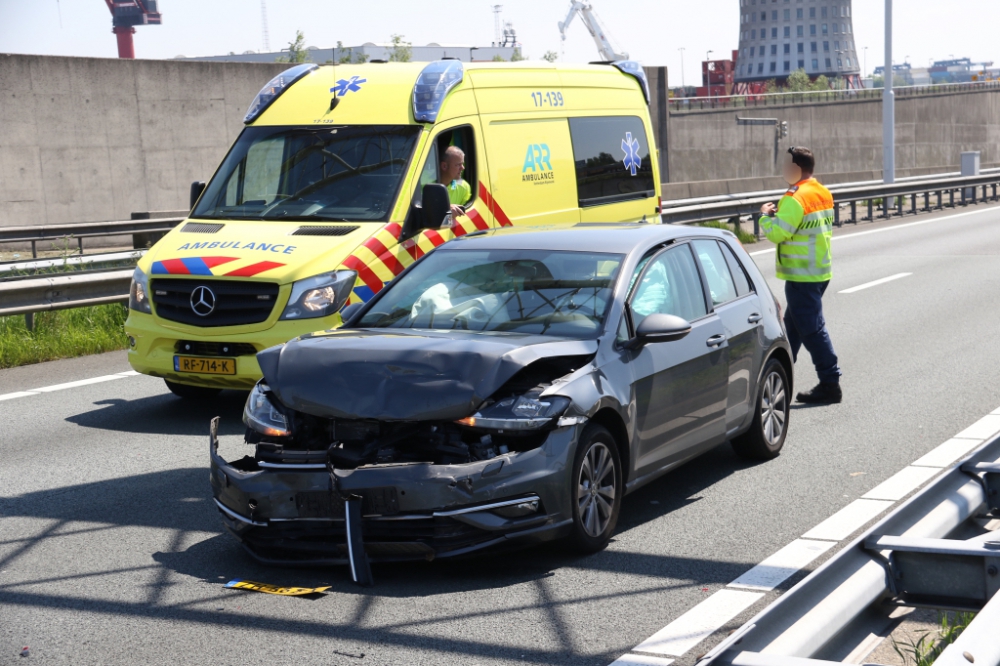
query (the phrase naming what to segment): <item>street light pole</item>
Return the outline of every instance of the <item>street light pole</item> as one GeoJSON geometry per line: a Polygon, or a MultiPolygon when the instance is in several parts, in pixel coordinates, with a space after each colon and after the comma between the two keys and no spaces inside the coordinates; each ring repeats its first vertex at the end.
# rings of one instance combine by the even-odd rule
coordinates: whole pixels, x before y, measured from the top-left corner
{"type": "MultiPolygon", "coordinates": [[[[684,54],[685,48],[680,46],[679,50],[681,59],[681,67],[682,85],[682,89],[686,89],[685,81],[684,76],[684,54]]],[[[685,94],[686,96],[686,91],[685,94]]]]}
{"type": "Polygon", "coordinates": [[[885,0],[885,58],[883,100],[883,180],[885,184],[895,183],[895,157],[894,98],[893,83],[894,73],[892,65],[892,0],[885,0]]]}

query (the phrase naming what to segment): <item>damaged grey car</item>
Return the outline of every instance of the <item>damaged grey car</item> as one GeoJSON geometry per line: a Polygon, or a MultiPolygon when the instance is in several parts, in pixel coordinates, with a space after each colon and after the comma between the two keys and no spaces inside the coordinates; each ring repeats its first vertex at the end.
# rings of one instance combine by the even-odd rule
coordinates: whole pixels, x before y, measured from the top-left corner
{"type": "Polygon", "coordinates": [[[448,558],[494,548],[564,538],[582,553],[602,550],[612,537],[624,496],[710,448],[729,441],[740,456],[766,460],[780,454],[788,428],[793,365],[777,302],[750,257],[731,233],[703,228],[639,224],[585,225],[559,230],[480,232],[450,242],[417,260],[367,303],[346,307],[344,327],[308,335],[258,354],[264,377],[247,399],[244,418],[254,455],[226,462],[218,453],[217,420],[211,434],[211,484],[226,528],[260,561],[279,564],[350,564],[353,572],[360,556],[375,561],[448,558]]]}

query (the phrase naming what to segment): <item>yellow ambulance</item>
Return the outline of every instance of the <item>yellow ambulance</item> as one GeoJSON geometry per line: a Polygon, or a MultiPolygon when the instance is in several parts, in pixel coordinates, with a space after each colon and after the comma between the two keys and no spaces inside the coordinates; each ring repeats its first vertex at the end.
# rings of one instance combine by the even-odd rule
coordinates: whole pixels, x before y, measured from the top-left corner
{"type": "Polygon", "coordinates": [[[648,83],[641,67],[633,61],[564,67],[542,63],[473,63],[443,60],[429,63],[301,64],[275,77],[258,94],[245,117],[246,126],[208,185],[193,184],[191,216],[154,245],[139,262],[132,284],[127,325],[130,364],[138,372],[163,378],[172,392],[184,397],[204,398],[224,388],[250,389],[261,376],[255,352],[309,332],[337,327],[345,304],[365,301],[419,257],[456,236],[507,226],[555,226],[594,222],[659,222],[660,179],[648,102],[648,83]]]}

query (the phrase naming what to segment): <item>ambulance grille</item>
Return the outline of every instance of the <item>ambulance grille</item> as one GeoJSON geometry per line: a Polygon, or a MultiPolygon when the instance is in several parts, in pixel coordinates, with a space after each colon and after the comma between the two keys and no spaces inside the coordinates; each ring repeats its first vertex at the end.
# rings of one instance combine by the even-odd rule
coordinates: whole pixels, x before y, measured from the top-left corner
{"type": "Polygon", "coordinates": [[[199,327],[219,327],[260,323],[267,320],[276,305],[279,289],[278,284],[261,282],[225,280],[169,279],[151,279],[152,302],[155,308],[155,314],[161,318],[199,327]],[[192,307],[192,293],[199,287],[207,287],[215,297],[214,308],[207,316],[199,316],[192,307]]]}
{"type": "Polygon", "coordinates": [[[181,230],[182,233],[191,233],[214,234],[224,228],[225,224],[197,223],[192,223],[188,222],[181,230]]]}
{"type": "Polygon", "coordinates": [[[298,228],[289,235],[296,236],[342,236],[347,235],[360,228],[357,226],[307,226],[298,228]]]}

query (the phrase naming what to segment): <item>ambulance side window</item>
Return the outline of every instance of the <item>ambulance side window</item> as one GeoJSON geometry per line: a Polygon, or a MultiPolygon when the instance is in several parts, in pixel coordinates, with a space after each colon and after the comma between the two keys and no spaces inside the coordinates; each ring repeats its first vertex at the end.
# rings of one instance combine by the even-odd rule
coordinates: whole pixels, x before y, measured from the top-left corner
{"type": "Polygon", "coordinates": [[[569,122],[575,160],[579,202],[580,208],[647,198],[656,197],[650,148],[642,119],[636,116],[570,117],[569,122]]]}
{"type": "Polygon", "coordinates": [[[434,139],[426,160],[421,170],[413,200],[418,204],[422,203],[422,190],[424,185],[437,182],[439,175],[439,167],[442,157],[450,146],[454,146],[462,150],[465,155],[465,170],[461,177],[469,184],[472,194],[466,205],[475,200],[478,185],[476,163],[475,136],[472,128],[469,125],[441,131],[434,139]]]}

